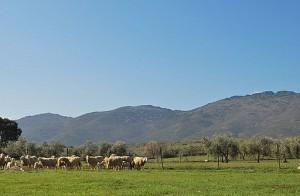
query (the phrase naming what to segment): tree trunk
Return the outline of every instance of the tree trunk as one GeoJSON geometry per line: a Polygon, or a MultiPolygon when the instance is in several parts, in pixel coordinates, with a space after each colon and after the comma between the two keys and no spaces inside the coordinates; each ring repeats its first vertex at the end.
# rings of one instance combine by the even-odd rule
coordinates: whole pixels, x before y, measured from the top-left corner
{"type": "Polygon", "coordinates": [[[225,162],[228,163],[229,161],[229,152],[227,150],[225,158],[225,162]]]}
{"type": "Polygon", "coordinates": [[[160,150],[161,162],[161,166],[164,171],[163,159],[163,155],[162,148],[160,146],[160,150]]]}
{"type": "Polygon", "coordinates": [[[225,158],[225,163],[228,163],[229,159],[228,161],[228,155],[226,153],[225,158]]]}
{"type": "Polygon", "coordinates": [[[281,159],[280,151],[279,144],[276,145],[277,149],[277,154],[278,164],[279,170],[281,167],[280,162],[281,162],[280,158],[281,159]]]}
{"type": "Polygon", "coordinates": [[[257,155],[257,163],[260,163],[260,152],[258,152],[257,155]]]}

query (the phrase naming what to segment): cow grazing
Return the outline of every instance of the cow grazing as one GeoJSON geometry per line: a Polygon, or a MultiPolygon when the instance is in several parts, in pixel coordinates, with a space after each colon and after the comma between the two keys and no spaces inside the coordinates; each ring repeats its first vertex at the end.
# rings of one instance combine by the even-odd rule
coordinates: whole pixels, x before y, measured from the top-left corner
{"type": "Polygon", "coordinates": [[[44,168],[56,168],[57,164],[57,158],[49,158],[39,157],[38,160],[39,164],[40,162],[41,164],[44,168]]]}
{"type": "Polygon", "coordinates": [[[144,168],[144,166],[147,161],[147,157],[134,157],[133,162],[133,167],[139,170],[144,168]]]}
{"type": "Polygon", "coordinates": [[[35,162],[38,162],[38,158],[35,156],[25,155],[27,156],[22,156],[20,157],[21,165],[24,166],[28,166],[29,168],[33,167],[35,162]]]}
{"type": "Polygon", "coordinates": [[[104,157],[102,156],[88,156],[87,154],[86,159],[86,161],[90,168],[92,169],[96,169],[98,167],[99,169],[100,164],[98,163],[101,163],[104,159],[104,157]]]}

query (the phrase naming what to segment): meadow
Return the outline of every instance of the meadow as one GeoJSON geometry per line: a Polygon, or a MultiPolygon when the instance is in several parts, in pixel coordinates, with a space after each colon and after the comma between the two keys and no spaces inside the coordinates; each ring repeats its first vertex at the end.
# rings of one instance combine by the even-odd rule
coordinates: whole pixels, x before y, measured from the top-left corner
{"type": "Polygon", "coordinates": [[[298,165],[298,160],[288,160],[288,163],[281,164],[281,169],[278,168],[278,163],[274,160],[265,160],[260,163],[253,161],[242,161],[238,160],[227,163],[220,163],[220,167],[218,170],[216,162],[203,162],[204,157],[190,157],[183,158],[181,164],[178,158],[164,159],[164,170],[161,169],[161,164],[155,160],[150,160],[142,171],[132,170],[113,171],[109,170],[92,171],[85,167],[84,169],[79,171],[75,170],[64,171],[60,170],[45,170],[22,172],[0,171],[0,183],[1,195],[261,195],[300,195],[300,172],[296,169],[298,165]]]}

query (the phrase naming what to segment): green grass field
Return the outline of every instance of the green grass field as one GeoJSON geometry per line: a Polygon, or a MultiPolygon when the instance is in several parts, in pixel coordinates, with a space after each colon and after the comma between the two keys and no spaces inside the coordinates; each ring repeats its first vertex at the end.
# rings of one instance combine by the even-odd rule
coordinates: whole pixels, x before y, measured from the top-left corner
{"type": "Polygon", "coordinates": [[[261,195],[300,195],[300,172],[296,168],[298,164],[298,160],[292,160],[287,163],[282,165],[282,169],[279,170],[275,161],[264,161],[258,164],[253,161],[233,161],[227,164],[222,162],[220,169],[216,169],[217,164],[214,162],[203,163],[198,161],[197,157],[180,163],[175,159],[165,160],[165,170],[162,171],[159,164],[154,161],[149,162],[143,171],[132,171],[128,170],[118,171],[109,171],[105,170],[97,171],[91,171],[87,169],[80,171],[72,170],[68,171],[54,170],[47,170],[24,172],[20,172],[0,171],[0,185],[1,195],[261,195]]]}

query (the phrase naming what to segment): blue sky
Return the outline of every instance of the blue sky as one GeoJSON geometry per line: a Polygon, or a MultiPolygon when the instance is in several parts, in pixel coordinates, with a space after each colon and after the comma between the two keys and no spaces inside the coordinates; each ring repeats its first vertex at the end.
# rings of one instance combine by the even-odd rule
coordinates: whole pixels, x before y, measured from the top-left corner
{"type": "Polygon", "coordinates": [[[189,110],[217,100],[235,95],[243,95],[266,90],[288,90],[300,92],[300,11],[300,1],[252,0],[245,1],[157,0],[135,0],[103,1],[97,0],[77,1],[73,0],[25,1],[4,0],[0,2],[0,80],[2,87],[0,93],[0,116],[15,119],[28,115],[47,112],[57,113],[70,116],[77,116],[87,112],[108,110],[127,105],[150,104],[173,109],[189,110]]]}

